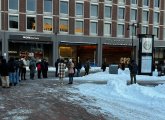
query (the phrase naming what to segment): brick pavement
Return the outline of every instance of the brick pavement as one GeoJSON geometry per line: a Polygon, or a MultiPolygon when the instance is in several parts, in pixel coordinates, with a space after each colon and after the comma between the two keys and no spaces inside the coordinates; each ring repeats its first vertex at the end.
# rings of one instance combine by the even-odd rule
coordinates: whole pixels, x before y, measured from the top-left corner
{"type": "MultiPolygon", "coordinates": [[[[15,86],[13,86],[10,88],[0,88],[0,116],[1,120],[105,120],[105,115],[101,114],[97,109],[96,107],[97,114],[93,115],[95,114],[90,113],[79,105],[79,104],[71,102],[68,99],[69,96],[73,96],[66,90],[71,87],[73,87],[69,85],[59,86],[57,80],[25,80],[27,81],[22,81],[19,85],[15,86]]],[[[76,93],[75,96],[79,96],[76,93]]],[[[65,84],[67,84],[68,80],[67,83],[65,80],[65,84]]]]}

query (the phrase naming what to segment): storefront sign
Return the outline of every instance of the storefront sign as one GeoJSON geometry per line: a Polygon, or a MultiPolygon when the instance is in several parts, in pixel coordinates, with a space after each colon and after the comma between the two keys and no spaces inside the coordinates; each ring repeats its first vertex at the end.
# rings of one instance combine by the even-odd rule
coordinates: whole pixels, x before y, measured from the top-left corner
{"type": "Polygon", "coordinates": [[[24,36],[21,38],[26,39],[34,39],[32,40],[36,39],[34,40],[39,40],[39,37],[28,36],[24,36]]]}

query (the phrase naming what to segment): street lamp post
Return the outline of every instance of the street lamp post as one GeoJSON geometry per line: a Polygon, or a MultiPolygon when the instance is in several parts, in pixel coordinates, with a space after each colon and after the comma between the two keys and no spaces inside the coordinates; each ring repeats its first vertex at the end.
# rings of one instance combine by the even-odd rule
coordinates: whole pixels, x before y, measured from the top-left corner
{"type": "Polygon", "coordinates": [[[130,30],[130,26],[131,27],[131,31],[132,35],[131,44],[132,53],[131,56],[132,58],[130,59],[135,59],[134,52],[134,43],[133,45],[134,40],[135,39],[133,39],[135,34],[136,28],[139,28],[139,23],[131,23],[133,24],[129,24],[127,30],[130,30]]]}

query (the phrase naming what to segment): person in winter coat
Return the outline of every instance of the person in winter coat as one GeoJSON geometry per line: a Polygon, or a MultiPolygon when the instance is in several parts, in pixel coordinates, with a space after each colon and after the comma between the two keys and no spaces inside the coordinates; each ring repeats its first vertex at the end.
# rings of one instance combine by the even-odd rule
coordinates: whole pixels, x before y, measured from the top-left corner
{"type": "Polygon", "coordinates": [[[130,75],[131,80],[131,84],[135,83],[136,85],[136,76],[138,71],[138,67],[135,61],[133,59],[129,65],[130,75]]]}
{"type": "Polygon", "coordinates": [[[30,73],[30,79],[34,80],[36,69],[36,62],[34,58],[31,58],[29,65],[30,73]]]}
{"type": "Polygon", "coordinates": [[[89,73],[90,66],[89,59],[84,66],[85,70],[85,75],[88,75],[89,73]]]}
{"type": "Polygon", "coordinates": [[[74,62],[73,64],[72,59],[69,59],[68,66],[67,64],[68,69],[69,83],[67,84],[73,84],[74,70],[74,62]]]}
{"type": "Polygon", "coordinates": [[[0,71],[2,83],[2,87],[5,88],[6,87],[7,88],[11,87],[9,85],[9,68],[7,62],[6,64],[6,59],[2,59],[1,62],[0,67],[0,71]]]}
{"type": "Polygon", "coordinates": [[[59,78],[59,82],[62,86],[63,84],[63,79],[65,76],[65,74],[66,64],[65,64],[63,59],[62,58],[59,60],[58,67],[58,73],[57,73],[59,78]]]}
{"type": "Polygon", "coordinates": [[[106,62],[103,62],[101,69],[103,70],[103,73],[106,69],[106,62]]]}
{"type": "Polygon", "coordinates": [[[80,60],[76,65],[77,73],[77,77],[81,76],[80,75],[80,71],[82,67],[82,64],[80,60]]]}
{"type": "Polygon", "coordinates": [[[15,65],[15,61],[13,57],[11,57],[8,62],[9,71],[9,75],[10,85],[12,86],[13,85],[14,87],[17,83],[16,84],[15,74],[15,70],[16,66],[15,65]]]}
{"type": "Polygon", "coordinates": [[[47,78],[48,67],[49,65],[48,61],[45,59],[43,59],[41,63],[41,66],[43,78],[47,78]]]}
{"type": "Polygon", "coordinates": [[[55,73],[55,77],[58,77],[58,64],[60,61],[60,59],[58,58],[55,63],[56,72],[55,73]]]}
{"type": "Polygon", "coordinates": [[[41,66],[41,60],[40,60],[36,63],[37,71],[38,79],[41,79],[41,71],[42,67],[41,69],[42,64],[41,66]]]}

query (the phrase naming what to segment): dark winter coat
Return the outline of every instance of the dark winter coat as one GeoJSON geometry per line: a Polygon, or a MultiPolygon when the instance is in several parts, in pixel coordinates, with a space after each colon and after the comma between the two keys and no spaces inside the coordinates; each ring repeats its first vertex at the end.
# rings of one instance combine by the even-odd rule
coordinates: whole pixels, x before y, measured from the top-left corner
{"type": "Polygon", "coordinates": [[[4,59],[0,62],[2,62],[0,65],[0,72],[1,76],[9,76],[9,69],[8,64],[7,64],[5,59],[4,59]]]}
{"type": "Polygon", "coordinates": [[[136,63],[134,62],[132,62],[129,66],[130,73],[133,74],[137,74],[138,70],[138,67],[136,63]]]}

